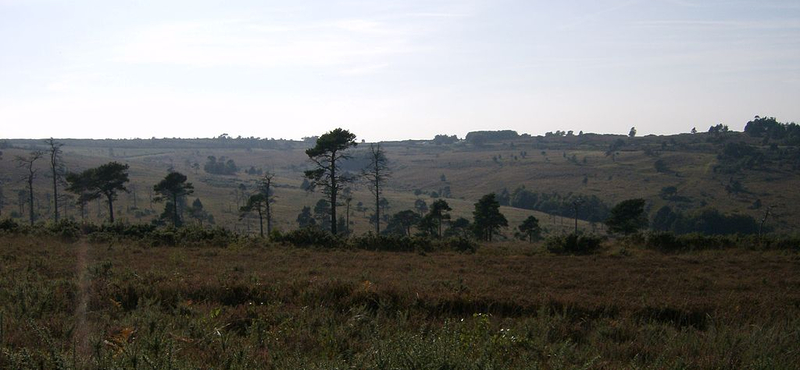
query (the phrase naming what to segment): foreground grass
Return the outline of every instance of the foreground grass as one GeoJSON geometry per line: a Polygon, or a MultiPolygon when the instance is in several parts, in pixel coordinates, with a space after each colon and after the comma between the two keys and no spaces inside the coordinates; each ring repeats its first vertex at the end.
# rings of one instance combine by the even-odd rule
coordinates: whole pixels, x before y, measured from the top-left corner
{"type": "Polygon", "coordinates": [[[131,244],[70,244],[27,237],[0,237],[0,368],[52,368],[75,369],[141,368],[148,369],[214,368],[239,369],[262,368],[486,369],[497,368],[755,368],[764,369],[797,368],[800,358],[800,258],[796,253],[774,252],[720,251],[668,256],[644,250],[577,257],[542,255],[526,245],[489,245],[471,255],[444,253],[419,254],[354,251],[320,251],[270,246],[236,249],[204,248],[144,248],[131,244]]]}

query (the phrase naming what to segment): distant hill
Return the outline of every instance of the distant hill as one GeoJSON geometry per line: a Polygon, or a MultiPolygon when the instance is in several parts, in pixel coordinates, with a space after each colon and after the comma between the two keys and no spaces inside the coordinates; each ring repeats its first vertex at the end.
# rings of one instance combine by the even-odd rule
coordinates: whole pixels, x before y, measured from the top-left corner
{"type": "MultiPolygon", "coordinates": [[[[793,234],[800,226],[800,220],[794,216],[800,206],[800,194],[795,190],[800,181],[800,132],[795,124],[783,124],[772,118],[757,118],[749,123],[745,132],[732,132],[721,126],[693,134],[635,137],[559,131],[542,136],[519,135],[515,130],[470,132],[463,141],[454,136],[440,135],[435,139],[382,143],[391,162],[392,176],[388,184],[389,214],[411,208],[418,197],[430,203],[433,197],[445,197],[453,206],[455,215],[471,218],[472,205],[483,193],[497,193],[513,226],[530,214],[537,215],[552,231],[566,228],[574,212],[570,203],[579,197],[587,201],[578,216],[584,229],[598,229],[604,214],[617,202],[632,198],[645,198],[651,219],[664,206],[686,215],[713,208],[724,214],[746,215],[760,222],[769,207],[774,206],[766,224],[776,232],[793,234]]],[[[170,169],[187,174],[196,187],[195,194],[215,216],[217,223],[242,230],[254,226],[251,220],[239,221],[236,210],[241,201],[240,184],[251,190],[258,177],[255,170],[268,170],[276,173],[276,216],[278,228],[289,229],[295,227],[295,217],[303,206],[313,206],[322,195],[301,190],[302,172],[310,166],[303,151],[314,143],[304,141],[220,137],[207,139],[62,140],[65,162],[70,171],[81,170],[113,160],[130,164],[134,193],[120,196],[122,218],[131,221],[151,219],[161,212],[162,204],[150,204],[152,186],[170,169]],[[202,169],[209,156],[234,161],[239,171],[228,175],[207,173],[202,169]]],[[[21,218],[26,211],[19,206],[20,174],[13,161],[14,157],[44,146],[41,140],[1,140],[0,180],[2,184],[2,217],[13,214],[21,218]]],[[[40,161],[41,175],[36,184],[37,209],[45,218],[49,213],[50,201],[44,161],[40,161]]],[[[344,167],[355,174],[363,164],[364,144],[354,150],[354,160],[344,167]]],[[[354,224],[357,230],[367,230],[369,210],[354,211],[354,224]]],[[[356,200],[369,208],[371,196],[363,185],[353,184],[356,200]]],[[[90,209],[92,218],[103,217],[104,208],[97,206],[90,209]]],[[[74,208],[66,213],[76,215],[74,208]]]]}

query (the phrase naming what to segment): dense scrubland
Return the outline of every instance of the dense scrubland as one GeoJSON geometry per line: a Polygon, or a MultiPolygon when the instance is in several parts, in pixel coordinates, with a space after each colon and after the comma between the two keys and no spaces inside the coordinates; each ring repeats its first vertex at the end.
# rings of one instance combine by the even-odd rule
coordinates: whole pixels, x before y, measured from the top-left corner
{"type": "Polygon", "coordinates": [[[442,134],[431,140],[356,145],[355,135],[340,129],[303,141],[245,138],[117,140],[5,140],[0,145],[0,359],[0,367],[25,369],[192,368],[415,368],[419,369],[504,368],[796,368],[800,360],[800,237],[796,236],[799,193],[792,191],[800,173],[800,126],[757,116],[739,133],[717,124],[705,132],[669,136],[601,135],[556,131],[537,138],[511,131],[472,132],[464,140],[442,134]],[[47,149],[59,144],[58,176],[47,178],[47,149]],[[324,146],[336,131],[345,139],[339,149],[324,146]],[[327,173],[338,150],[338,171],[327,173]],[[378,171],[377,152],[386,160],[378,171]]]}
{"type": "Polygon", "coordinates": [[[156,246],[137,238],[116,236],[106,229],[101,237],[81,236],[68,240],[45,231],[19,230],[0,235],[0,368],[174,368],[432,368],[755,368],[764,369],[795,368],[800,360],[797,344],[800,339],[800,256],[795,249],[760,249],[747,241],[700,251],[665,253],[635,237],[606,242],[589,255],[561,255],[550,252],[543,243],[500,242],[482,245],[474,251],[458,252],[442,248],[404,252],[372,251],[344,245],[335,247],[299,247],[255,237],[206,236],[210,241],[156,246]]]}

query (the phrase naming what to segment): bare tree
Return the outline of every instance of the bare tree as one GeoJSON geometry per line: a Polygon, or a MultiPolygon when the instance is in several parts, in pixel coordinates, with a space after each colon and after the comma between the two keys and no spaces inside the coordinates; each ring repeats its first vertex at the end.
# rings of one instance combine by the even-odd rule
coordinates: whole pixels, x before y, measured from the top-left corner
{"type": "Polygon", "coordinates": [[[350,226],[351,204],[353,199],[352,190],[348,187],[343,190],[343,196],[345,201],[346,211],[345,230],[345,234],[350,235],[350,226]]]}
{"type": "Polygon", "coordinates": [[[375,198],[375,227],[376,235],[380,235],[380,224],[381,196],[386,181],[390,174],[387,158],[385,152],[379,144],[370,144],[368,155],[369,163],[362,171],[362,175],[369,183],[369,187],[375,198]]]}
{"type": "MultiPolygon", "coordinates": [[[[264,204],[265,214],[267,222],[267,235],[270,235],[272,230],[272,222],[271,203],[274,203],[275,201],[271,184],[274,177],[274,174],[268,171],[267,171],[263,177],[259,180],[258,187],[259,191],[264,197],[264,204]]],[[[263,231],[262,234],[263,237],[263,231]]]]}
{"type": "Polygon", "coordinates": [[[26,182],[28,186],[28,192],[29,200],[28,198],[30,216],[29,217],[31,226],[35,223],[34,202],[33,183],[37,175],[38,169],[34,168],[34,164],[39,159],[43,157],[43,153],[37,150],[30,153],[27,157],[21,156],[16,156],[17,167],[25,170],[25,173],[21,179],[26,182]]]}
{"type": "Polygon", "coordinates": [[[47,145],[47,153],[49,161],[49,168],[51,172],[51,176],[53,181],[53,193],[54,215],[54,221],[59,222],[59,205],[58,201],[59,197],[58,190],[58,186],[64,184],[64,167],[61,148],[64,143],[57,142],[51,137],[50,139],[46,139],[45,142],[47,145]]]}

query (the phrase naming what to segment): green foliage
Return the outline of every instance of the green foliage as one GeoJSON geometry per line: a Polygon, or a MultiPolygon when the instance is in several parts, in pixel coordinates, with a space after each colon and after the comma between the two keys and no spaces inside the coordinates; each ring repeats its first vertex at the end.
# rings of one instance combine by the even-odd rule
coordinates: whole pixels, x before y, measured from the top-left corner
{"type": "Polygon", "coordinates": [[[453,237],[442,239],[437,240],[433,242],[434,248],[436,250],[448,250],[463,253],[475,253],[478,248],[478,244],[474,240],[464,237],[455,236],[457,237],[453,237]]]}
{"type": "Polygon", "coordinates": [[[17,232],[20,228],[19,224],[13,220],[9,218],[4,218],[6,219],[0,220],[0,232],[12,234],[17,232]]]}
{"type": "Polygon", "coordinates": [[[610,232],[615,233],[630,234],[635,232],[648,226],[648,220],[644,211],[645,199],[629,199],[619,203],[611,209],[610,216],[605,222],[608,227],[610,232]]]}
{"type": "Polygon", "coordinates": [[[710,235],[753,234],[758,233],[758,222],[751,216],[743,214],[734,214],[726,215],[713,208],[703,208],[687,214],[681,212],[677,212],[668,206],[664,206],[659,209],[654,216],[652,224],[653,229],[659,231],[671,231],[678,234],[695,233],[710,235]]]}
{"type": "Polygon", "coordinates": [[[362,235],[353,237],[349,239],[349,243],[352,248],[376,251],[404,252],[425,251],[431,251],[431,246],[430,239],[421,237],[412,237],[401,235],[392,234],[388,235],[376,235],[373,233],[369,233],[362,235]]]}
{"type": "Polygon", "coordinates": [[[304,172],[304,176],[309,182],[308,190],[313,190],[320,186],[324,194],[328,195],[331,208],[331,216],[330,229],[333,235],[337,233],[336,211],[338,194],[347,183],[354,181],[354,177],[346,172],[341,171],[341,163],[351,157],[347,153],[348,149],[357,145],[355,141],[356,136],[347,130],[337,128],[320,136],[316,141],[315,146],[304,151],[316,168],[304,172]]]}
{"type": "Polygon", "coordinates": [[[432,141],[436,145],[447,145],[455,143],[459,140],[457,136],[455,135],[450,136],[441,134],[436,134],[432,141]]]}
{"type": "Polygon", "coordinates": [[[548,237],[545,241],[545,245],[548,251],[555,254],[573,254],[575,255],[590,254],[597,252],[600,248],[603,241],[602,237],[594,235],[577,235],[573,233],[565,235],[555,235],[548,237]]]}
{"type": "Polygon", "coordinates": [[[345,246],[344,240],[332,234],[328,231],[315,227],[306,227],[290,231],[283,234],[278,239],[272,240],[274,241],[292,245],[292,246],[299,247],[336,248],[340,248],[345,246]]]}
{"type": "Polygon", "coordinates": [[[316,221],[313,216],[311,212],[311,208],[307,206],[304,206],[301,211],[297,216],[296,221],[301,229],[311,227],[316,225],[316,221]]]}
{"type": "MultiPolygon", "coordinates": [[[[520,186],[509,195],[509,201],[508,205],[518,208],[533,210],[566,217],[574,217],[574,209],[571,205],[578,199],[582,202],[580,218],[592,222],[601,222],[608,218],[610,211],[610,207],[595,195],[588,196],[570,193],[565,195],[557,193],[538,193],[527,190],[524,186],[520,186]]],[[[505,197],[501,195],[501,200],[505,197]]]]}
{"type": "Polygon", "coordinates": [[[676,253],[709,250],[715,250],[736,248],[743,249],[760,249],[767,250],[771,249],[780,250],[800,250],[800,238],[794,237],[784,237],[780,238],[770,237],[765,237],[759,238],[754,235],[709,235],[698,233],[680,234],[676,234],[672,232],[650,232],[646,236],[644,245],[648,248],[667,253],[676,253]]]}
{"type": "Polygon", "coordinates": [[[491,193],[483,196],[474,206],[475,208],[473,214],[474,219],[473,226],[477,237],[485,241],[492,241],[493,235],[499,232],[500,228],[508,226],[508,222],[504,215],[499,211],[500,203],[495,199],[495,194],[491,193]]]}
{"type": "Polygon", "coordinates": [[[450,219],[450,215],[449,213],[452,209],[446,201],[442,199],[438,199],[431,204],[429,212],[420,223],[420,230],[442,238],[443,232],[443,225],[445,221],[450,219]]]}
{"type": "Polygon", "coordinates": [[[217,157],[213,156],[208,156],[206,162],[203,167],[205,172],[212,174],[223,175],[233,175],[239,170],[233,159],[228,159],[224,156],[222,156],[218,159],[217,157]]]}
{"type": "Polygon", "coordinates": [[[74,242],[78,240],[83,234],[80,226],[77,222],[70,220],[66,219],[62,219],[57,222],[47,225],[47,229],[52,235],[57,237],[66,242],[74,242]]]}
{"type": "Polygon", "coordinates": [[[465,238],[469,238],[474,235],[474,225],[471,224],[469,220],[463,217],[460,217],[450,222],[448,229],[444,231],[443,235],[445,238],[458,237],[465,238]]]}
{"type": "Polygon", "coordinates": [[[530,216],[524,220],[520,226],[518,226],[519,233],[517,233],[517,238],[524,240],[528,240],[529,242],[533,242],[541,238],[542,230],[539,224],[539,220],[534,216],[530,216]]]}
{"type": "Polygon", "coordinates": [[[745,125],[744,132],[753,137],[763,137],[767,139],[780,140],[785,140],[785,143],[795,145],[800,144],[800,125],[793,123],[779,123],[775,117],[764,117],[754,116],[756,117],[745,125]]]}
{"type": "Polygon", "coordinates": [[[91,168],[79,173],[71,173],[67,175],[66,179],[69,184],[66,190],[79,195],[79,203],[86,203],[104,196],[109,206],[109,219],[112,224],[114,220],[113,202],[117,197],[118,192],[127,192],[128,190],[124,185],[129,182],[128,172],[129,166],[126,164],[121,164],[117,162],[111,162],[95,168],[91,168]]]}
{"type": "Polygon", "coordinates": [[[500,130],[496,131],[473,131],[466,134],[465,141],[473,145],[479,146],[489,142],[493,142],[518,138],[519,134],[515,131],[511,130],[500,130]]]}
{"type": "MultiPolygon", "coordinates": [[[[172,220],[173,226],[178,227],[182,226],[181,217],[181,207],[179,207],[179,199],[189,195],[193,194],[194,190],[193,184],[187,181],[187,176],[177,172],[169,172],[158,184],[154,185],[153,190],[160,195],[153,200],[159,202],[165,199],[171,200],[172,206],[172,220]]],[[[167,207],[164,212],[167,213],[167,207]]]]}
{"type": "Polygon", "coordinates": [[[411,236],[411,228],[419,223],[422,218],[417,212],[410,210],[405,210],[394,214],[390,218],[384,233],[405,236],[411,236]]]}

